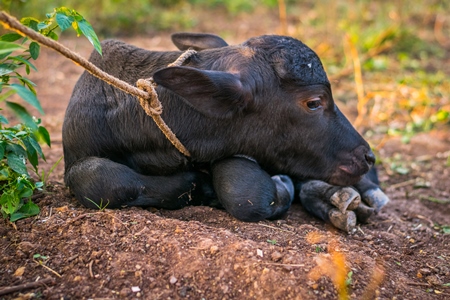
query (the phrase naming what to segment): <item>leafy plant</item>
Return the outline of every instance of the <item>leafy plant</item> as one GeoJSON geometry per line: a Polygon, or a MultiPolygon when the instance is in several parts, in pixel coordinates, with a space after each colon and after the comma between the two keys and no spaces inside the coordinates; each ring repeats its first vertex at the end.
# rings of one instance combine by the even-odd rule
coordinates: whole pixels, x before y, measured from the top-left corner
{"type": "MultiPolygon", "coordinates": [[[[37,172],[38,158],[45,159],[44,155],[32,128],[23,123],[9,128],[3,127],[2,123],[7,123],[6,117],[0,116],[0,157],[3,158],[0,164],[0,189],[2,192],[0,199],[0,206],[3,217],[9,216],[11,221],[15,221],[19,219],[35,215],[39,213],[39,209],[36,204],[30,201],[24,203],[23,199],[30,199],[35,189],[41,189],[44,183],[40,182],[33,182],[30,178],[26,164],[27,160],[37,172]]],[[[39,120],[34,123],[39,124],[39,120]]]]}
{"type": "MultiPolygon", "coordinates": [[[[28,171],[27,164],[31,165],[34,172],[39,176],[38,164],[40,159],[46,159],[38,142],[43,142],[49,146],[51,145],[50,137],[48,132],[41,124],[41,120],[33,117],[24,105],[6,100],[16,93],[29,106],[34,107],[40,114],[44,113],[41,105],[36,95],[35,84],[19,72],[25,70],[26,75],[30,74],[31,70],[38,71],[31,61],[38,59],[40,52],[40,45],[18,33],[8,33],[0,36],[0,103],[3,102],[23,123],[10,127],[4,127],[10,122],[4,115],[0,113],[0,210],[4,218],[9,217],[10,221],[15,221],[19,219],[39,214],[39,207],[31,201],[31,197],[36,189],[42,189],[46,180],[59,161],[53,166],[49,173],[42,172],[41,181],[36,182],[32,180],[28,171]]],[[[63,31],[71,27],[79,34],[85,35],[101,55],[101,45],[92,27],[78,12],[64,7],[60,7],[49,13],[43,21],[28,17],[20,19],[22,24],[54,40],[58,39],[57,30],[63,31]]]]}
{"type": "Polygon", "coordinates": [[[349,273],[348,271],[347,277],[345,281],[345,285],[348,286],[352,285],[353,283],[353,278],[352,280],[353,272],[354,271],[350,271],[349,273]]]}
{"type": "Polygon", "coordinates": [[[40,254],[36,253],[38,254],[34,254],[33,257],[33,259],[37,259],[45,261],[46,259],[47,261],[49,257],[48,256],[44,256],[40,254]]]}
{"type": "Polygon", "coordinates": [[[103,203],[103,199],[101,197],[100,202],[98,205],[95,201],[94,201],[89,198],[86,197],[86,199],[95,205],[99,211],[104,211],[108,206],[110,202],[109,201],[108,199],[106,203],[103,203]]]}

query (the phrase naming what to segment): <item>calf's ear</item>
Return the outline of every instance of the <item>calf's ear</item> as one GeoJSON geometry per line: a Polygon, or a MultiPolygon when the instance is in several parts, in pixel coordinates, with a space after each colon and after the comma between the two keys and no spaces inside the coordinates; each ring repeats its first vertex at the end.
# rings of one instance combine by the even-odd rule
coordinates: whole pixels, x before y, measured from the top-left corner
{"type": "Polygon", "coordinates": [[[250,106],[252,99],[252,95],[249,88],[245,86],[237,76],[233,74],[225,72],[200,70],[188,67],[170,67],[158,71],[153,75],[153,79],[157,84],[166,88],[179,95],[192,107],[201,113],[208,116],[218,118],[226,118],[243,111],[250,106]]]}
{"type": "Polygon", "coordinates": [[[223,39],[216,35],[211,34],[195,33],[174,33],[171,37],[173,43],[181,50],[186,50],[190,48],[199,51],[206,49],[219,48],[229,46],[223,39]]]}

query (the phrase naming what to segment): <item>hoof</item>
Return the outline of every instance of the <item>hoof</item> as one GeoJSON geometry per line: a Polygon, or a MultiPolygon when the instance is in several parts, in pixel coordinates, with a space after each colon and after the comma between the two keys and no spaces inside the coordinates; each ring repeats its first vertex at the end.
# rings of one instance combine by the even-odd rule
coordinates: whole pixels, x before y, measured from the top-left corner
{"type": "Polygon", "coordinates": [[[365,192],[362,196],[362,200],[375,210],[375,212],[379,212],[383,206],[387,204],[389,201],[389,199],[385,193],[383,192],[378,188],[374,189],[372,189],[365,192]]]}
{"type": "Polygon", "coordinates": [[[284,199],[286,203],[287,202],[292,202],[294,198],[295,192],[295,190],[293,182],[290,177],[289,177],[285,175],[276,175],[271,177],[276,187],[278,197],[284,199]]]}
{"type": "Polygon", "coordinates": [[[330,201],[332,205],[339,209],[339,210],[343,215],[348,210],[354,210],[358,207],[361,202],[361,198],[358,192],[352,188],[348,187],[344,187],[335,192],[330,198],[330,201]]]}
{"type": "Polygon", "coordinates": [[[352,211],[346,211],[345,213],[341,213],[338,209],[331,209],[328,214],[330,221],[335,227],[347,232],[350,232],[355,228],[357,219],[356,214],[352,211]]]}
{"type": "Polygon", "coordinates": [[[366,205],[362,203],[360,203],[360,204],[354,211],[356,215],[359,222],[363,223],[367,223],[367,221],[370,217],[375,211],[375,209],[366,205]]]}

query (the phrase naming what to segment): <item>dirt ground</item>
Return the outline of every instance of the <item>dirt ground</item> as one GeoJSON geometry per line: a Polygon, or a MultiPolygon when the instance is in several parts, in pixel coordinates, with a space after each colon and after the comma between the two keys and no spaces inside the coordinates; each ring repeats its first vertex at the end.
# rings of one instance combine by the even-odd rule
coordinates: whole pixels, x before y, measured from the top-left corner
{"type": "MultiPolygon", "coordinates": [[[[0,219],[0,299],[135,299],[336,299],[347,295],[352,299],[450,299],[450,234],[444,234],[445,225],[450,225],[450,167],[446,165],[450,150],[450,133],[438,131],[415,136],[410,144],[403,144],[397,139],[389,139],[380,150],[380,155],[387,163],[392,158],[410,168],[409,174],[401,175],[381,166],[380,174],[384,189],[391,200],[381,212],[349,234],[339,231],[307,214],[298,203],[294,204],[284,220],[247,223],[238,221],[223,211],[207,207],[189,207],[175,211],[134,209],[96,211],[87,209],[79,205],[63,185],[63,162],[51,175],[47,192],[37,195],[35,201],[42,208],[39,216],[18,221],[14,224],[0,219]],[[9,289],[18,286],[17,292],[9,289]]],[[[73,87],[82,70],[57,54],[44,50],[36,65],[39,71],[31,78],[38,86],[39,97],[46,112],[44,122],[53,139],[52,148],[44,148],[48,162],[42,166],[47,171],[62,155],[61,129],[65,109],[73,87]]],[[[151,49],[173,49],[167,37],[128,39],[131,43],[151,49]]],[[[91,47],[80,40],[69,40],[63,40],[66,46],[88,58],[91,47]]]]}

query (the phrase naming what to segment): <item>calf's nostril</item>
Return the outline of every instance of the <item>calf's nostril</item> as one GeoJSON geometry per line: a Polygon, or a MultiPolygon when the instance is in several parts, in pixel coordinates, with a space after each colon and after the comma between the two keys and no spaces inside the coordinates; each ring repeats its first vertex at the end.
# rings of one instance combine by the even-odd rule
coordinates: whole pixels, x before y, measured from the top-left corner
{"type": "Polygon", "coordinates": [[[365,158],[367,163],[372,166],[375,162],[376,158],[374,154],[370,149],[369,152],[365,154],[365,158]]]}

